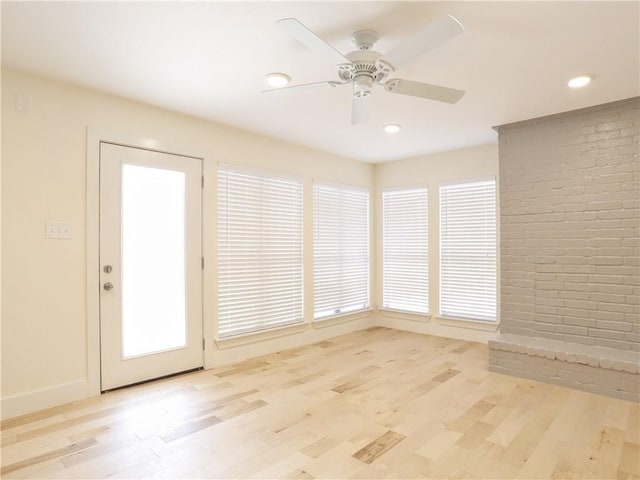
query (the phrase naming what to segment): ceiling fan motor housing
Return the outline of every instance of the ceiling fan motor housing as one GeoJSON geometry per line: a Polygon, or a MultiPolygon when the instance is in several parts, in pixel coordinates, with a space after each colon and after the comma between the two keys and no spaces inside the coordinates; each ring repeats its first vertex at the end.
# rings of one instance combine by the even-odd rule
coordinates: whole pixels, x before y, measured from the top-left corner
{"type": "Polygon", "coordinates": [[[383,82],[393,70],[390,64],[380,60],[381,54],[375,51],[366,49],[351,52],[345,57],[353,63],[349,64],[342,64],[338,65],[338,75],[341,80],[345,82],[353,82],[354,86],[354,96],[360,98],[370,95],[373,84],[383,82]]]}

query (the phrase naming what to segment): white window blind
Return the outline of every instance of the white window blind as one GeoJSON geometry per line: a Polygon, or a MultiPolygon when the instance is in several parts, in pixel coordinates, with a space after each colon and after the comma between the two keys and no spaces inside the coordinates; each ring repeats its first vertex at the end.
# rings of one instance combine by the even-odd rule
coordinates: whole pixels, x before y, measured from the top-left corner
{"type": "Polygon", "coordinates": [[[426,188],[418,189],[383,191],[383,307],[386,308],[426,314],[429,310],[428,285],[429,280],[428,263],[428,201],[426,188]]]}
{"type": "Polygon", "coordinates": [[[440,314],[444,316],[485,321],[496,321],[496,205],[495,179],[465,183],[440,185],[440,314]]]}
{"type": "Polygon", "coordinates": [[[350,187],[321,184],[315,183],[313,187],[314,231],[314,318],[319,319],[369,308],[369,195],[366,190],[350,187]]]}
{"type": "Polygon", "coordinates": [[[303,322],[302,181],[297,179],[248,172],[229,166],[220,165],[218,172],[218,337],[223,338],[303,322]]]}

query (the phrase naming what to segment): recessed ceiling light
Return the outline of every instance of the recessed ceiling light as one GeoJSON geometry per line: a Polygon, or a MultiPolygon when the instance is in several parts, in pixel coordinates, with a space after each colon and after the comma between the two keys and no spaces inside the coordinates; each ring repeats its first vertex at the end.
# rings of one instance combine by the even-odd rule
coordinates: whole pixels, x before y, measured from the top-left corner
{"type": "Polygon", "coordinates": [[[265,76],[268,85],[274,88],[280,88],[286,86],[289,82],[291,78],[287,75],[283,73],[270,73],[265,76]]]}
{"type": "Polygon", "coordinates": [[[587,85],[591,82],[592,78],[592,76],[588,75],[582,75],[573,78],[568,81],[567,85],[571,88],[579,88],[583,87],[587,85]]]}
{"type": "Polygon", "coordinates": [[[394,134],[399,132],[401,128],[401,126],[397,124],[389,124],[384,126],[384,130],[385,132],[390,134],[394,134]]]}

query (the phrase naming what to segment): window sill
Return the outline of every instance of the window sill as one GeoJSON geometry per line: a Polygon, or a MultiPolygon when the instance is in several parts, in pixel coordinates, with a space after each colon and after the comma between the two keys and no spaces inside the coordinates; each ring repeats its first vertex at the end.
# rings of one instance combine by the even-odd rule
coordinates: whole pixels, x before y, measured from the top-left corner
{"type": "Polygon", "coordinates": [[[309,324],[305,322],[262,331],[247,333],[231,337],[214,340],[215,345],[221,350],[257,343],[285,336],[298,334],[308,330],[309,328],[309,324]]]}
{"type": "Polygon", "coordinates": [[[321,318],[321,319],[314,320],[311,323],[312,327],[316,329],[326,328],[331,326],[349,322],[363,319],[369,317],[373,312],[373,310],[369,308],[370,309],[359,310],[354,312],[350,312],[343,314],[321,318]]]}
{"type": "Polygon", "coordinates": [[[461,319],[450,317],[445,317],[437,316],[436,321],[439,325],[456,327],[477,330],[489,332],[494,332],[498,331],[499,326],[498,322],[487,322],[468,319],[461,319]]]}

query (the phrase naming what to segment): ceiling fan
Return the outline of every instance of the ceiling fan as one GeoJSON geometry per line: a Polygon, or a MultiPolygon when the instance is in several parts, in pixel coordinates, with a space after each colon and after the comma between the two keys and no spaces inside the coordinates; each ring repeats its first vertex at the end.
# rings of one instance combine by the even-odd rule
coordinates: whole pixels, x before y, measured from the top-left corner
{"type": "Polygon", "coordinates": [[[352,117],[352,124],[363,122],[368,116],[370,96],[375,85],[380,85],[388,92],[418,97],[452,104],[458,102],[466,93],[461,90],[404,79],[388,78],[390,74],[431,50],[462,33],[464,29],[460,22],[451,15],[445,14],[432,21],[410,37],[384,55],[372,49],[379,36],[374,30],[360,30],[353,33],[352,39],[358,49],[343,55],[295,18],[285,18],[277,21],[276,25],[298,41],[337,64],[337,71],[340,81],[326,81],[288,86],[265,91],[271,92],[309,87],[326,86],[333,87],[349,84],[353,84],[352,117]]]}

